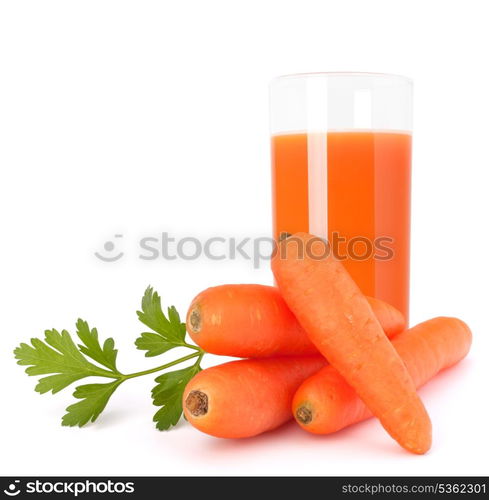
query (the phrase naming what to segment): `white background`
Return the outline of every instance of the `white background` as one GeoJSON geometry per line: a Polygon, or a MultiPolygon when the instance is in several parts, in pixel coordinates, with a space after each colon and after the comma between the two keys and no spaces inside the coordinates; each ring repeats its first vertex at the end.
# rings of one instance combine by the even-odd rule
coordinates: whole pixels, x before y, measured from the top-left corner
{"type": "Polygon", "coordinates": [[[487,389],[489,366],[487,231],[488,198],[489,35],[485,1],[274,1],[31,1],[13,0],[0,3],[0,140],[1,288],[0,381],[1,385],[0,474],[322,474],[331,475],[488,474],[487,389]],[[245,235],[267,236],[271,232],[268,120],[268,83],[272,77],[295,71],[386,71],[412,76],[415,86],[412,265],[412,324],[437,315],[458,315],[472,326],[475,339],[470,357],[420,391],[434,422],[434,446],[427,456],[413,456],[401,450],[373,420],[328,437],[310,436],[292,424],[252,440],[226,441],[205,436],[184,423],[166,434],[154,430],[151,419],[154,411],[149,394],[154,378],[131,380],[119,389],[98,422],[83,429],[61,428],[59,419],[72,400],[70,388],[55,396],[34,393],[35,381],[13,362],[14,346],[52,327],[72,329],[79,315],[97,326],[102,337],[114,336],[120,350],[119,367],[128,372],[160,364],[162,359],[146,359],[132,344],[142,329],[135,316],[143,290],[150,283],[161,293],[165,304],[175,304],[183,314],[194,294],[209,286],[229,282],[272,282],[267,265],[256,271],[245,259],[233,262],[138,260],[138,238],[168,231],[178,236],[245,235]],[[124,234],[118,244],[126,255],[115,264],[100,263],[92,254],[116,233],[124,234]]]}

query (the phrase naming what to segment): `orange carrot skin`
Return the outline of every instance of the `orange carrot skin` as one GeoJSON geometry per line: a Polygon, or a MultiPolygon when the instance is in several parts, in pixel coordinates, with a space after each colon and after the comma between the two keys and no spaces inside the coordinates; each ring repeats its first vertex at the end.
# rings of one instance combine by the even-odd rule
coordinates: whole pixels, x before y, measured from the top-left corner
{"type": "Polygon", "coordinates": [[[390,304],[381,300],[372,297],[366,296],[366,299],[385,333],[388,338],[392,338],[407,329],[406,319],[402,313],[402,312],[390,304]]]}
{"type": "MultiPolygon", "coordinates": [[[[209,353],[237,357],[259,358],[261,357],[318,354],[317,350],[286,304],[276,287],[253,284],[232,284],[208,288],[195,297],[190,306],[187,315],[187,330],[195,343],[209,353]],[[199,332],[192,326],[192,314],[196,310],[200,317],[199,332]]],[[[366,298],[380,322],[388,337],[392,337],[405,329],[405,319],[401,312],[385,302],[372,298],[366,298]]]]}
{"type": "Polygon", "coordinates": [[[392,437],[406,450],[419,454],[426,453],[431,446],[431,421],[402,360],[384,333],[370,306],[358,287],[342,265],[331,256],[319,258],[328,254],[327,245],[320,239],[305,233],[298,233],[280,242],[279,251],[272,260],[272,267],[280,292],[291,310],[318,349],[337,370],[362,399],[392,437]],[[305,249],[302,256],[300,249],[305,249]]]}
{"type": "Polygon", "coordinates": [[[242,438],[254,436],[273,429],[292,419],[291,406],[294,393],[303,381],[326,365],[325,359],[319,355],[314,356],[240,360],[229,362],[206,369],[195,376],[187,385],[183,395],[183,406],[186,419],[197,429],[212,436],[224,438],[242,438]],[[205,415],[194,416],[186,405],[187,397],[194,391],[205,393],[208,399],[208,411],[205,415]]]}
{"type": "MultiPolygon", "coordinates": [[[[439,372],[457,363],[467,355],[471,346],[472,336],[470,329],[464,322],[456,318],[439,317],[424,322],[400,334],[391,342],[403,360],[416,386],[421,387],[439,372]]],[[[372,413],[354,391],[332,366],[327,366],[306,380],[300,387],[294,397],[292,409],[298,423],[303,429],[316,434],[329,434],[371,417],[372,413]],[[311,422],[306,424],[297,417],[297,411],[304,408],[310,413],[311,422]]]]}

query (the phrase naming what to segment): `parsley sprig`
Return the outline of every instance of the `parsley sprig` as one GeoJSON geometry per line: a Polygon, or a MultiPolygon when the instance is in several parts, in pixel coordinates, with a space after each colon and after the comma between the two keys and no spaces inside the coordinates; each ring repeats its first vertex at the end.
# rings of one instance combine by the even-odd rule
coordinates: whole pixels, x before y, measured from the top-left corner
{"type": "Polygon", "coordinates": [[[167,371],[155,379],[156,385],[152,391],[153,404],[160,407],[153,418],[159,430],[167,430],[178,423],[182,414],[182,395],[187,382],[202,369],[200,365],[204,351],[198,347],[186,342],[186,328],[174,306],[168,307],[166,316],[162,309],[160,296],[149,286],[145,291],[141,304],[141,311],[137,312],[138,318],[150,331],[142,332],[135,342],[137,349],[145,351],[145,357],[157,356],[177,347],[186,347],[194,352],[163,365],[130,374],[123,374],[117,367],[117,351],[113,338],[107,338],[102,344],[96,328],[90,328],[86,321],[79,319],[76,324],[76,339],[66,330],[46,330],[44,340],[37,338],[31,339],[30,344],[22,343],[13,351],[19,365],[27,366],[26,373],[31,376],[44,375],[37,383],[35,390],[42,394],[50,392],[54,394],[82,379],[90,377],[99,377],[111,379],[108,383],[95,383],[80,385],[75,388],[73,395],[78,401],[66,408],[67,413],[62,417],[62,425],[82,427],[89,422],[94,422],[106,407],[111,396],[122,383],[130,379],[163,371],[181,363],[195,359],[193,364],[182,369],[167,371]]]}

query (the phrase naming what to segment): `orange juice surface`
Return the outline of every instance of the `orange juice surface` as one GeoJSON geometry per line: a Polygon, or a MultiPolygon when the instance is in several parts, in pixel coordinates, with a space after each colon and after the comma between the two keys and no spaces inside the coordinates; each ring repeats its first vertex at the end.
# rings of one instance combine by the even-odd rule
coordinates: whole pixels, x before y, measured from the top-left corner
{"type": "Polygon", "coordinates": [[[402,311],[408,319],[409,295],[410,178],[411,174],[411,135],[405,133],[348,131],[308,134],[304,133],[276,135],[272,137],[272,161],[274,234],[277,239],[281,233],[310,232],[329,239],[332,250],[345,266],[365,294],[384,300],[402,311]]]}

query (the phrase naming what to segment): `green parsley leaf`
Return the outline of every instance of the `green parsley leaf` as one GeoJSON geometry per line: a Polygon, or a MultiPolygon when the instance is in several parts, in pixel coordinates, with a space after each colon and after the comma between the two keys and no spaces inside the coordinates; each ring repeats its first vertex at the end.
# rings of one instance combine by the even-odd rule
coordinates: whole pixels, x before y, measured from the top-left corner
{"type": "Polygon", "coordinates": [[[176,425],[180,419],[182,414],[182,398],[185,387],[188,383],[201,369],[200,360],[195,364],[186,368],[169,372],[159,376],[155,380],[158,384],[152,390],[153,405],[162,407],[155,414],[153,419],[156,423],[157,430],[167,430],[171,427],[176,425]]]}
{"type": "Polygon", "coordinates": [[[109,383],[101,384],[88,384],[77,387],[73,395],[77,399],[82,400],[66,408],[67,412],[62,419],[62,426],[77,426],[81,427],[90,422],[94,422],[100,414],[105,408],[110,398],[119,385],[123,382],[123,378],[109,383]]]}
{"type": "Polygon", "coordinates": [[[14,352],[17,363],[29,367],[25,370],[28,375],[35,375],[52,374],[40,379],[35,389],[42,394],[50,391],[54,394],[76,381],[89,376],[96,376],[113,377],[113,373],[93,364],[86,359],[78,349],[68,332],[64,329],[61,333],[54,329],[45,331],[45,341],[35,338],[31,339],[31,345],[22,343],[14,352]]]}
{"type": "Polygon", "coordinates": [[[141,307],[142,311],[137,312],[138,317],[141,322],[153,330],[153,332],[143,332],[135,343],[138,349],[146,351],[145,356],[150,357],[161,354],[175,347],[181,346],[185,345],[186,325],[182,323],[179,315],[174,306],[168,307],[167,318],[162,310],[160,297],[157,292],[153,291],[152,287],[148,287],[143,297],[141,307]]]}
{"type": "Polygon", "coordinates": [[[177,346],[174,343],[166,342],[162,336],[156,333],[147,332],[143,332],[139,338],[135,342],[135,344],[139,350],[146,350],[145,357],[151,357],[159,355],[177,346]]]}
{"type": "Polygon", "coordinates": [[[68,412],[62,419],[62,425],[73,426],[77,425],[81,427],[90,421],[94,421],[103,410],[113,392],[126,379],[117,371],[116,364],[117,350],[114,349],[114,339],[108,339],[104,342],[103,347],[99,343],[97,330],[89,328],[88,323],[80,319],[77,322],[77,334],[83,345],[76,345],[68,331],[46,330],[44,341],[36,338],[31,339],[31,345],[22,343],[14,352],[19,365],[29,365],[25,372],[29,375],[51,374],[49,376],[41,378],[35,389],[42,394],[50,391],[54,394],[80,379],[92,376],[114,378],[112,382],[104,384],[92,384],[79,386],[75,389],[74,397],[83,400],[66,408],[68,412]],[[109,369],[103,368],[90,362],[85,356],[89,357],[109,369]]]}
{"type": "Polygon", "coordinates": [[[87,356],[114,372],[118,373],[116,365],[116,359],[118,351],[114,347],[114,341],[111,337],[106,339],[102,348],[98,339],[98,333],[96,328],[90,329],[87,322],[79,318],[76,324],[78,336],[84,345],[78,345],[80,351],[87,356]]]}

